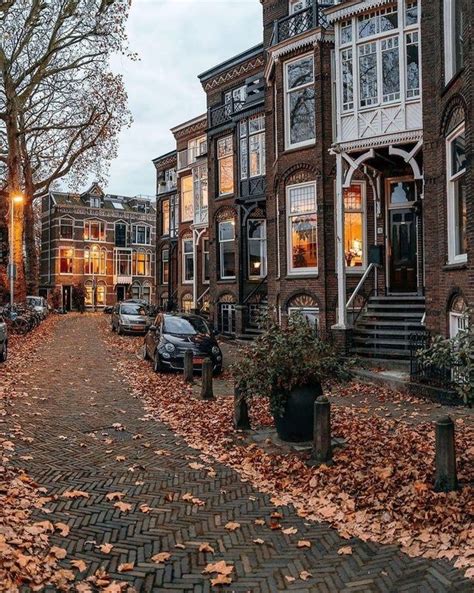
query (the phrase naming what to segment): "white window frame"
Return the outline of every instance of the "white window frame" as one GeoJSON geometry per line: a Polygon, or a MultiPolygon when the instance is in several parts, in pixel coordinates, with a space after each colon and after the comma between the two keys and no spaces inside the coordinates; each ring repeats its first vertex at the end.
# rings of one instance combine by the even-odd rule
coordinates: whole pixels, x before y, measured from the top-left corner
{"type": "Polygon", "coordinates": [[[194,188],[193,175],[192,174],[181,177],[180,184],[180,200],[181,218],[181,222],[189,222],[193,221],[194,215],[194,188]],[[184,196],[189,194],[191,197],[190,203],[192,212],[188,215],[186,214],[184,206],[184,196]],[[184,180],[190,180],[190,187],[185,193],[184,188],[184,180]]]}
{"type": "MultiPolygon", "coordinates": [[[[285,146],[286,150],[290,150],[314,145],[316,142],[316,129],[313,130],[314,138],[291,144],[290,115],[290,110],[289,106],[290,100],[290,95],[294,92],[300,91],[312,87],[315,91],[315,67],[314,56],[312,53],[308,53],[287,61],[284,64],[284,116],[285,138],[285,146]],[[313,81],[289,90],[288,87],[288,68],[292,63],[304,60],[310,58],[311,58],[313,65],[313,81]]],[[[315,122],[316,120],[316,99],[315,97],[314,104],[315,122]]]]}
{"type": "Polygon", "coordinates": [[[59,220],[59,237],[61,241],[74,241],[74,234],[75,222],[73,218],[69,216],[61,216],[59,220]],[[70,238],[63,237],[61,231],[63,220],[69,222],[72,232],[72,237],[70,238]]]}
{"type": "Polygon", "coordinates": [[[202,283],[208,285],[206,284],[210,284],[210,247],[209,239],[207,238],[203,238],[202,249],[202,283]],[[205,265],[206,253],[208,258],[209,264],[209,278],[207,279],[206,280],[205,273],[205,265]],[[207,250],[206,247],[206,241],[207,243],[207,250]]]}
{"type": "Polygon", "coordinates": [[[288,318],[291,318],[292,313],[299,312],[309,321],[306,316],[306,313],[314,314],[316,323],[315,327],[318,329],[320,322],[319,315],[320,317],[320,311],[319,307],[299,307],[295,306],[293,307],[288,307],[288,318]]]}
{"type": "Polygon", "coordinates": [[[58,274],[62,276],[72,276],[74,273],[75,250],[73,247],[68,246],[66,247],[59,247],[58,268],[58,274]],[[61,258],[62,260],[61,253],[64,251],[72,251],[72,272],[62,272],[61,269],[61,258]]]}
{"type": "Polygon", "coordinates": [[[84,274],[90,276],[103,276],[107,274],[107,251],[104,247],[97,249],[93,249],[92,246],[86,246],[84,250],[84,274]],[[93,260],[98,259],[98,271],[94,272],[92,271],[94,267],[93,260]],[[89,271],[86,271],[86,260],[89,264],[89,271]],[[98,257],[91,258],[92,253],[98,257]],[[90,257],[86,258],[86,253],[88,253],[90,257]]]}
{"type": "Polygon", "coordinates": [[[151,225],[139,223],[132,226],[132,243],[135,245],[148,245],[148,246],[152,244],[152,238],[151,236],[152,232],[151,225]],[[145,229],[145,242],[138,242],[138,228],[141,227],[145,229]]]}
{"type": "Polygon", "coordinates": [[[267,231],[266,220],[262,218],[256,219],[248,219],[247,224],[247,271],[249,280],[259,280],[267,276],[267,231]],[[258,242],[260,246],[260,257],[262,264],[259,275],[251,274],[250,261],[250,242],[258,242]],[[259,221],[262,226],[264,234],[264,238],[252,239],[249,236],[249,224],[253,221],[259,221]]]}
{"type": "Polygon", "coordinates": [[[319,243],[318,239],[319,227],[318,213],[317,184],[315,181],[296,184],[286,186],[286,236],[287,258],[287,275],[292,277],[297,276],[314,276],[318,274],[318,266],[308,268],[299,268],[293,269],[292,260],[293,262],[292,246],[291,219],[296,216],[304,215],[305,216],[312,215],[316,216],[316,232],[317,252],[318,264],[319,266],[319,243]],[[292,189],[294,189],[309,186],[314,187],[314,191],[315,209],[301,214],[291,214],[290,205],[290,194],[292,189]]]}
{"type": "Polygon", "coordinates": [[[194,278],[196,272],[195,268],[194,255],[194,246],[192,238],[183,238],[182,241],[182,284],[193,284],[194,278]],[[190,257],[193,263],[193,274],[191,279],[186,279],[186,260],[190,257]],[[185,244],[191,244],[191,251],[186,251],[185,244]]]}
{"type": "Polygon", "coordinates": [[[460,254],[456,254],[456,243],[457,239],[455,201],[454,190],[454,182],[467,173],[467,168],[460,171],[451,177],[452,165],[452,155],[451,144],[457,137],[464,133],[466,129],[465,122],[461,122],[446,138],[446,169],[447,191],[447,224],[448,246],[448,264],[464,263],[467,262],[468,257],[467,253],[460,254]]]}
{"type": "Polygon", "coordinates": [[[168,246],[167,248],[163,248],[161,251],[160,258],[160,284],[163,285],[168,285],[169,281],[169,272],[170,250],[168,246]],[[168,275],[168,279],[164,282],[164,265],[167,264],[168,275]],[[167,253],[167,257],[165,260],[164,254],[167,253]]]}
{"type": "Polygon", "coordinates": [[[266,171],[266,148],[265,125],[265,118],[264,114],[260,114],[241,121],[239,125],[239,152],[240,174],[240,179],[243,180],[264,176],[266,171]],[[260,153],[260,170],[252,175],[251,166],[251,140],[256,137],[260,137],[258,152],[260,153]],[[256,131],[250,131],[250,122],[256,120],[262,121],[262,126],[256,131]],[[243,165],[245,160],[245,173],[243,165]]]}
{"type": "Polygon", "coordinates": [[[458,71],[456,68],[456,46],[455,13],[455,6],[456,0],[444,0],[444,10],[443,14],[444,30],[444,50],[445,84],[447,84],[457,75],[458,71]]]}
{"type": "Polygon", "coordinates": [[[299,14],[297,13],[308,8],[311,6],[311,0],[289,0],[289,15],[299,14]],[[299,5],[297,4],[302,2],[303,6],[302,8],[294,8],[299,5]]]}
{"type": "MultiPolygon", "coordinates": [[[[367,219],[367,189],[366,182],[362,180],[356,180],[351,182],[351,185],[358,185],[361,187],[362,201],[362,210],[363,232],[362,258],[363,260],[362,266],[354,267],[350,267],[345,264],[347,274],[357,274],[365,271],[367,267],[368,256],[367,219]]],[[[357,213],[357,210],[346,210],[345,207],[344,197],[343,195],[344,213],[344,236],[345,234],[345,213],[357,213]]],[[[345,240],[344,242],[344,251],[345,249],[345,240]]]]}
{"type": "Polygon", "coordinates": [[[465,331],[469,329],[469,323],[468,316],[464,313],[460,313],[453,311],[449,311],[449,338],[455,338],[460,331],[465,331]]]}
{"type": "Polygon", "coordinates": [[[217,158],[218,180],[218,193],[219,197],[233,195],[235,191],[235,163],[233,145],[233,135],[227,135],[217,140],[216,151],[217,149],[217,158]],[[221,161],[230,158],[232,162],[232,191],[228,192],[221,192],[221,161]],[[219,145],[225,142],[230,140],[232,147],[232,152],[223,156],[219,156],[219,145]]]}
{"type": "Polygon", "coordinates": [[[106,242],[106,226],[105,222],[99,219],[93,218],[95,219],[88,219],[84,220],[84,241],[89,242],[99,242],[103,243],[106,242]],[[90,231],[92,223],[99,223],[101,226],[101,231],[98,238],[91,238],[91,233],[90,231]],[[86,227],[88,227],[88,237],[86,240],[85,235],[86,227]]]}
{"type": "Polygon", "coordinates": [[[223,273],[223,244],[228,243],[232,243],[234,246],[234,255],[235,253],[235,242],[236,238],[235,231],[235,222],[232,218],[218,222],[218,234],[219,256],[219,280],[233,280],[237,277],[235,275],[231,276],[225,276],[223,273]],[[221,240],[221,225],[228,223],[233,223],[232,228],[234,229],[234,233],[233,238],[229,239],[221,240]]]}
{"type": "Polygon", "coordinates": [[[418,30],[409,31],[404,33],[404,46],[405,62],[404,66],[405,86],[406,101],[408,102],[412,100],[419,100],[421,96],[422,73],[421,50],[421,45],[420,34],[418,30]],[[412,45],[416,45],[418,50],[418,88],[416,94],[408,94],[410,93],[414,93],[414,89],[408,89],[408,46],[412,45]],[[411,41],[409,42],[410,37],[411,41]]]}

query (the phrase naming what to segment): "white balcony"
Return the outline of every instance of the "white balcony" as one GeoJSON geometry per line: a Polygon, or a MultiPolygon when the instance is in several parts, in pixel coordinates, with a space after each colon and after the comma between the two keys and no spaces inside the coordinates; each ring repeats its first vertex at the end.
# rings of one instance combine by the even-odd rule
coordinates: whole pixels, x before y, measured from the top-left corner
{"type": "Polygon", "coordinates": [[[178,152],[177,165],[178,172],[179,171],[186,169],[190,167],[201,157],[207,155],[207,141],[200,142],[200,144],[178,152]]]}

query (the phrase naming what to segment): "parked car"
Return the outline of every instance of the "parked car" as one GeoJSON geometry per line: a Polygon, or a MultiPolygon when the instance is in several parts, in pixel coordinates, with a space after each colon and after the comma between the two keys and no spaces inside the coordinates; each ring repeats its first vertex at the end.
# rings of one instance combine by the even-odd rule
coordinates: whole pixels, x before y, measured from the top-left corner
{"type": "Polygon", "coordinates": [[[129,333],[146,333],[151,325],[151,320],[146,309],[143,305],[136,302],[125,301],[115,305],[112,313],[111,322],[112,331],[117,331],[118,334],[129,333]]]}
{"type": "Polygon", "coordinates": [[[26,296],[26,302],[27,306],[31,308],[41,315],[42,318],[45,318],[48,314],[49,311],[47,302],[45,298],[40,296],[26,296]]]}
{"type": "Polygon", "coordinates": [[[8,336],[7,325],[2,315],[0,315],[0,362],[4,362],[7,360],[8,342],[8,336]]]}
{"type": "Polygon", "coordinates": [[[144,358],[152,360],[155,372],[165,371],[169,369],[182,370],[184,365],[184,352],[192,349],[194,367],[197,371],[201,370],[204,359],[209,357],[213,364],[213,370],[216,375],[222,372],[223,359],[222,354],[214,333],[203,318],[196,315],[186,314],[167,314],[159,313],[146,335],[142,353],[144,358]]]}

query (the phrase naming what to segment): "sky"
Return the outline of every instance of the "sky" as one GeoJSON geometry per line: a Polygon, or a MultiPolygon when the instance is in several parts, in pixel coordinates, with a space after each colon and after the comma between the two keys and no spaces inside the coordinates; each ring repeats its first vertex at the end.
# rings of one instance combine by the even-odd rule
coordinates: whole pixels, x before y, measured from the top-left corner
{"type": "Polygon", "coordinates": [[[206,97],[197,75],[262,41],[262,8],[259,0],[133,0],[127,27],[131,50],[139,54],[140,62],[130,62],[125,58],[113,58],[112,69],[123,74],[134,121],[130,128],[121,132],[118,157],[111,163],[109,181],[106,189],[108,193],[133,196],[138,194],[155,195],[155,170],[151,160],[175,148],[170,128],[206,112],[206,97]]]}

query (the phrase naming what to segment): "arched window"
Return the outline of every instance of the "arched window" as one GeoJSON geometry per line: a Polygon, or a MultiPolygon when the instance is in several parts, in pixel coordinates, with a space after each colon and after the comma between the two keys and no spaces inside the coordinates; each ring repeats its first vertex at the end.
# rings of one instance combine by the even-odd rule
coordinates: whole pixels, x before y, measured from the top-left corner
{"type": "Polygon", "coordinates": [[[141,297],[141,286],[139,282],[135,281],[132,285],[131,288],[131,295],[133,299],[140,299],[141,297]]]}
{"type": "Polygon", "coordinates": [[[319,325],[319,306],[317,300],[312,296],[305,294],[299,294],[290,299],[287,305],[288,314],[290,319],[292,314],[299,312],[306,318],[311,325],[318,327],[319,325]]]}
{"type": "Polygon", "coordinates": [[[457,295],[452,299],[449,314],[449,333],[451,338],[455,337],[460,331],[467,330],[469,325],[468,308],[465,300],[461,295],[457,295]]]}
{"type": "Polygon", "coordinates": [[[187,293],[188,294],[183,295],[182,300],[181,307],[183,312],[187,313],[191,313],[193,306],[193,300],[192,295],[187,293]]]}
{"type": "Polygon", "coordinates": [[[96,305],[100,307],[104,307],[106,305],[107,289],[106,285],[104,282],[100,281],[97,285],[96,292],[96,305]]]}

